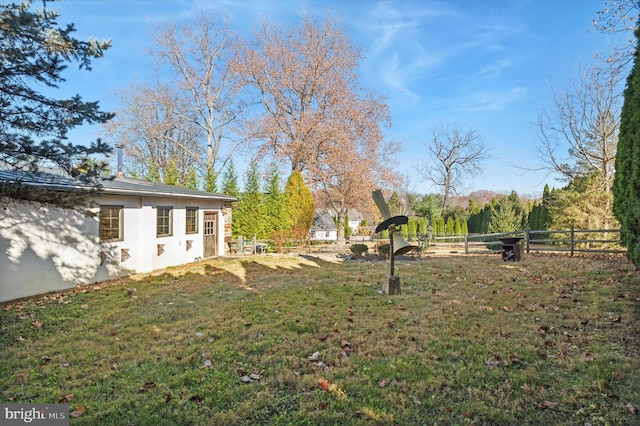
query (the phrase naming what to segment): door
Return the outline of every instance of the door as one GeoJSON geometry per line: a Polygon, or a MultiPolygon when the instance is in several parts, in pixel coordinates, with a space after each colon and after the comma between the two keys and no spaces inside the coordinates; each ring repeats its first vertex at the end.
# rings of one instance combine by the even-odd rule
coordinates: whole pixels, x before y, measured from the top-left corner
{"type": "Polygon", "coordinates": [[[218,212],[210,212],[204,211],[204,230],[203,234],[204,242],[204,250],[203,257],[205,258],[214,256],[218,255],[217,238],[217,230],[218,212]]]}

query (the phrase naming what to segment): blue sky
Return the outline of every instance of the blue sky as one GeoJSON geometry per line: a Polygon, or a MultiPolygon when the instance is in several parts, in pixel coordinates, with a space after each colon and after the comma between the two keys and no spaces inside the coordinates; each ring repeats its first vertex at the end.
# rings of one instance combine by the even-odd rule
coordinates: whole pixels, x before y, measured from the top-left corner
{"type": "MultiPolygon", "coordinates": [[[[69,70],[63,92],[79,93],[85,100],[99,100],[104,110],[118,107],[117,90],[126,88],[134,78],[144,79],[150,76],[154,63],[146,53],[150,45],[149,26],[170,20],[181,24],[190,22],[197,9],[212,13],[223,12],[229,17],[233,30],[246,33],[263,17],[276,21],[289,22],[297,20],[301,11],[329,9],[343,17],[352,40],[362,48],[365,57],[359,72],[365,89],[386,96],[391,109],[393,124],[386,132],[387,138],[401,144],[404,150],[398,157],[401,172],[409,178],[411,189],[419,193],[438,192],[437,188],[421,181],[415,169],[419,161],[428,159],[426,145],[433,129],[441,123],[477,130],[491,149],[482,174],[468,181],[462,191],[488,190],[540,196],[545,183],[559,188],[563,184],[546,172],[524,173],[522,168],[537,168],[542,164],[535,151],[537,140],[533,125],[541,111],[551,105],[551,87],[563,89],[581,64],[589,63],[595,53],[608,51],[612,39],[593,31],[591,21],[605,6],[605,0],[401,0],[393,1],[337,0],[199,0],[67,0],[50,5],[61,13],[59,23],[75,22],[78,38],[112,39],[112,46],[101,59],[94,61],[91,73],[69,70]]],[[[72,132],[75,143],[100,137],[100,127],[85,127],[72,132]]],[[[245,159],[238,158],[235,165],[241,165],[245,159]]]]}

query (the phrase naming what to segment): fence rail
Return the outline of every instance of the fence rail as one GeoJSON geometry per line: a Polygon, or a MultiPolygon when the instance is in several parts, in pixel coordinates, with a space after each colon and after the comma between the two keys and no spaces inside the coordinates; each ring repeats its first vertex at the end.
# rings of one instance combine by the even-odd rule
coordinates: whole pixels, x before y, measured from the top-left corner
{"type": "MultiPolygon", "coordinates": [[[[440,251],[474,253],[498,252],[502,250],[502,244],[499,238],[512,237],[522,237],[521,246],[527,254],[532,251],[567,252],[572,256],[577,252],[610,253],[625,253],[626,249],[620,243],[620,229],[609,229],[579,230],[573,228],[566,230],[520,230],[511,232],[484,234],[469,234],[462,236],[454,236],[434,237],[425,252],[435,252],[440,251]]],[[[275,249],[275,242],[270,240],[258,240],[254,239],[244,240],[240,238],[231,243],[229,247],[231,253],[246,254],[251,253],[256,254],[263,253],[275,249]]],[[[310,244],[310,241],[297,241],[285,245],[280,249],[286,253],[301,252],[310,253],[327,249],[322,245],[310,244]]],[[[330,245],[333,251],[346,249],[348,251],[349,244],[360,242],[368,243],[371,248],[374,243],[389,241],[385,240],[355,238],[350,240],[334,241],[330,245]]]]}
{"type": "Polygon", "coordinates": [[[569,252],[572,257],[576,252],[623,253],[627,250],[620,244],[620,229],[609,229],[577,230],[572,228],[567,230],[525,230],[503,233],[469,235],[462,237],[466,254],[472,251],[487,250],[495,251],[501,249],[499,238],[508,237],[523,237],[522,243],[526,252],[540,251],[569,252]]]}

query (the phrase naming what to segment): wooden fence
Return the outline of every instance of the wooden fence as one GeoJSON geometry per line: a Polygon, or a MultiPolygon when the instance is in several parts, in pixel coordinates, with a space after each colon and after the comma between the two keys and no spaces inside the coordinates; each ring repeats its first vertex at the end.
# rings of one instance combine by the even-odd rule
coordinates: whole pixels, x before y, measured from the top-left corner
{"type": "Polygon", "coordinates": [[[566,230],[521,230],[513,232],[486,234],[472,234],[456,237],[437,237],[434,246],[464,247],[464,253],[494,251],[501,251],[502,244],[498,239],[508,237],[522,237],[521,245],[526,252],[539,251],[568,252],[572,256],[577,252],[618,253],[623,253],[627,250],[620,244],[620,229],[577,230],[573,228],[566,230]],[[457,242],[452,242],[453,238],[457,242]]]}
{"type": "MultiPolygon", "coordinates": [[[[476,253],[499,252],[503,249],[500,238],[511,237],[521,237],[520,247],[527,253],[534,251],[567,252],[572,256],[577,252],[612,253],[625,253],[626,249],[620,244],[620,229],[577,230],[573,228],[566,230],[521,230],[512,232],[485,234],[469,234],[462,236],[455,236],[435,237],[427,248],[426,253],[434,252],[463,253],[476,253]]],[[[373,239],[364,241],[360,238],[318,245],[312,244],[308,241],[291,243],[282,248],[284,253],[342,252],[349,252],[350,244],[364,242],[372,248],[377,242],[388,242],[388,240],[377,240],[373,239]]],[[[263,254],[274,248],[274,242],[267,240],[244,240],[240,238],[229,243],[230,254],[263,254]]],[[[414,240],[410,242],[417,244],[414,240]]]]}

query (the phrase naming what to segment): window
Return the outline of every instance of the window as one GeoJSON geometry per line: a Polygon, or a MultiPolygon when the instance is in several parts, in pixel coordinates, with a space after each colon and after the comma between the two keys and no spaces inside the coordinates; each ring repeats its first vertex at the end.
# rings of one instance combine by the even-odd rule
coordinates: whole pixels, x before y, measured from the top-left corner
{"type": "Polygon", "coordinates": [[[157,237],[172,236],[172,207],[157,207],[157,237]]]}
{"type": "Polygon", "coordinates": [[[198,232],[198,208],[193,208],[187,207],[186,210],[186,231],[185,229],[186,234],[192,234],[198,232]]]}
{"type": "Polygon", "coordinates": [[[99,236],[101,242],[108,242],[123,241],[123,206],[100,206],[99,221],[99,236]]]}

